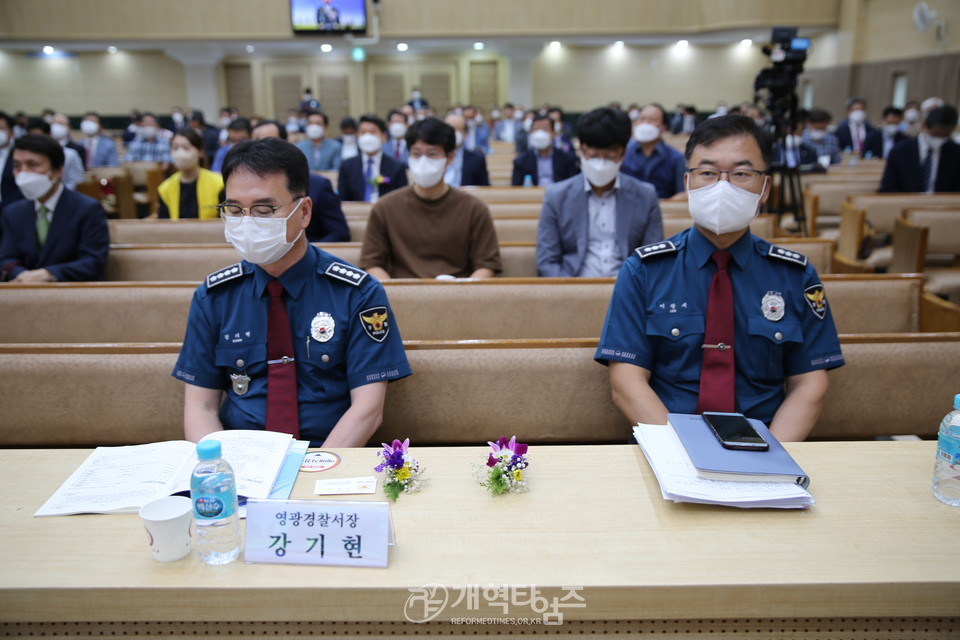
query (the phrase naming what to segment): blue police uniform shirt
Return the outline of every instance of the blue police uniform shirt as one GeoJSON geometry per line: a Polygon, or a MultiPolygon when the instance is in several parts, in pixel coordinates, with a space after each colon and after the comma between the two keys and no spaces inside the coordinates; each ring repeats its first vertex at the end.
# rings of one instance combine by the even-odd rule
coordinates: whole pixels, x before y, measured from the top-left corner
{"type": "MultiPolygon", "coordinates": [[[[366,384],[399,379],[412,374],[383,286],[367,273],[311,245],[303,258],[280,276],[294,344],[299,405],[300,435],[319,447],[350,405],[350,390],[366,384]]],[[[265,288],[272,277],[259,267],[244,261],[211,274],[194,293],[183,345],[172,375],[188,384],[227,391],[220,409],[220,419],[225,429],[264,429],[267,386],[267,317],[270,297],[265,288]],[[250,376],[247,390],[232,382],[231,374],[250,376]]]]}
{"type": "Polygon", "coordinates": [[[684,190],[683,177],[686,171],[686,161],[683,154],[660,140],[652,153],[648,158],[643,152],[640,145],[635,139],[631,139],[627,145],[623,162],[621,166],[621,172],[653,185],[660,199],[669,198],[684,190]]]}
{"type": "MultiPolygon", "coordinates": [[[[623,265],[614,289],[595,359],[603,365],[613,361],[630,363],[651,371],[650,385],[670,412],[696,414],[705,330],[705,316],[709,289],[716,267],[710,256],[717,248],[694,227],[664,241],[636,249],[623,265]]],[[[801,254],[784,249],[747,233],[728,249],[732,256],[730,271],[734,296],[735,318],[734,344],[736,403],[738,411],[769,424],[785,396],[784,378],[820,369],[831,369],[844,365],[836,329],[817,272],[801,254]]]]}

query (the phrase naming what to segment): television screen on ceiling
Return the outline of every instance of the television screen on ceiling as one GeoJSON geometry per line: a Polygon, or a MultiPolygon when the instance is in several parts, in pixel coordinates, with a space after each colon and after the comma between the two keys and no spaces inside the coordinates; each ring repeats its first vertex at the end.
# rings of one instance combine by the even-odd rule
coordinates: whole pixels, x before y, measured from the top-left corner
{"type": "Polygon", "coordinates": [[[295,34],[365,33],[367,25],[367,16],[365,0],[290,0],[291,8],[291,24],[295,34]]]}

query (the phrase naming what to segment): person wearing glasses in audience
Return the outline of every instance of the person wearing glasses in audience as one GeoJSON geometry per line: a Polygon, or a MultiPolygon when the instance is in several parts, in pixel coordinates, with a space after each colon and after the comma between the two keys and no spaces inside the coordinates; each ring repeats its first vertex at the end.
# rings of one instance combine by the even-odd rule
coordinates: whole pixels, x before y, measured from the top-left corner
{"type": "Polygon", "coordinates": [[[265,429],[290,433],[316,447],[363,447],[381,423],[387,383],[411,374],[397,326],[382,285],[365,272],[308,243],[304,232],[310,222],[314,204],[308,194],[309,172],[306,157],[293,145],[277,138],[242,141],[233,147],[224,160],[225,201],[216,207],[225,223],[225,235],[244,260],[214,272],[195,290],[183,345],[172,375],[185,382],[184,436],[192,442],[220,429],[265,429]]]}
{"type": "Polygon", "coordinates": [[[748,116],[730,115],[705,120],[692,134],[686,147],[687,173],[684,181],[694,226],[667,240],[638,248],[625,263],[617,279],[595,359],[608,366],[614,402],[629,421],[666,425],[668,412],[691,414],[709,411],[738,412],[765,422],[780,441],[804,440],[814,427],[823,405],[828,385],[826,371],[844,364],[835,326],[819,276],[804,255],[769,243],[749,232],[749,224],[770,194],[771,139],[748,116]]]}

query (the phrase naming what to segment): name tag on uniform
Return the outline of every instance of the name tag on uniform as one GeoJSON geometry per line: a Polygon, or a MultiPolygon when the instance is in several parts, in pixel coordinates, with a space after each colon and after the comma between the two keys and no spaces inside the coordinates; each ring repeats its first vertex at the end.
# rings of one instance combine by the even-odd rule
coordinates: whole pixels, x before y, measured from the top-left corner
{"type": "Polygon", "coordinates": [[[388,547],[395,544],[390,505],[386,502],[351,501],[273,500],[250,500],[247,504],[245,547],[245,562],[252,563],[302,564],[369,567],[388,567],[388,547]]]}

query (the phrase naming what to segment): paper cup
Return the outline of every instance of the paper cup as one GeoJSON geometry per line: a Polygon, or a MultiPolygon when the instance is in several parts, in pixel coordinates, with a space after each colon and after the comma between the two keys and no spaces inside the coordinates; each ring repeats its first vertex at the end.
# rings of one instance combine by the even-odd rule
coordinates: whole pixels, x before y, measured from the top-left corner
{"type": "Polygon", "coordinates": [[[143,505],[139,512],[144,524],[154,559],[160,562],[172,562],[189,555],[191,547],[191,526],[193,518],[192,500],[183,496],[168,496],[143,505]]]}

